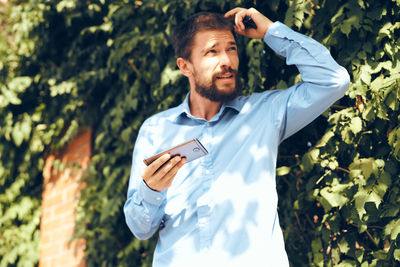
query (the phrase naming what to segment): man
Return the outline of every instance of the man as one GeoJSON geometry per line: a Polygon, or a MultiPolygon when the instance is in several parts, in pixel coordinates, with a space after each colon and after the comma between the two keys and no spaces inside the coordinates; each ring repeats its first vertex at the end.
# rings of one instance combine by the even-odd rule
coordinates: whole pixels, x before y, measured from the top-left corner
{"type": "Polygon", "coordinates": [[[235,8],[223,15],[208,13],[195,14],[178,26],[173,39],[179,68],[189,81],[190,93],[181,105],[158,114],[145,121],[140,130],[135,147],[127,201],[124,207],[127,224],[138,239],[148,239],[159,229],[159,239],[154,255],[153,266],[280,266],[289,266],[277,213],[277,197],[275,179],[276,161],[279,143],[309,123],[343,95],[348,88],[349,78],[347,72],[332,59],[327,49],[312,39],[295,32],[278,22],[274,23],[254,9],[235,8]],[[240,97],[240,86],[237,72],[239,62],[233,30],[237,33],[252,38],[261,38],[276,52],[286,58],[287,64],[295,64],[302,75],[302,82],[286,90],[272,90],[240,97]],[[186,163],[186,158],[166,154],[146,167],[142,159],[194,138],[198,138],[209,152],[205,157],[186,163]],[[250,15],[257,28],[245,28],[243,22],[244,17],[250,15]],[[234,27],[225,17],[234,21],[234,27]]]}

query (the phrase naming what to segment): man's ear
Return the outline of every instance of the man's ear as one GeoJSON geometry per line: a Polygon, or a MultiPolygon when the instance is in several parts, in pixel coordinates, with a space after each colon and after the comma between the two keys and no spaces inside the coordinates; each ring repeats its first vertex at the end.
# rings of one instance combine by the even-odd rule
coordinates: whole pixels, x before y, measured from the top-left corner
{"type": "Polygon", "coordinates": [[[187,60],[183,58],[179,57],[178,59],[177,57],[177,65],[183,74],[183,75],[187,77],[191,76],[193,72],[192,68],[192,64],[187,60]]]}

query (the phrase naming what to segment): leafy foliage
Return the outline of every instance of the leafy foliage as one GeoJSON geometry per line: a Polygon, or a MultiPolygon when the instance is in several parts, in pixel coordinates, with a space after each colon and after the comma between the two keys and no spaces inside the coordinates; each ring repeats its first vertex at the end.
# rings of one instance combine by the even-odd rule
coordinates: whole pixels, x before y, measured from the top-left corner
{"type": "MultiPolygon", "coordinates": [[[[125,201],[134,141],[141,123],[152,114],[179,104],[188,91],[188,84],[176,67],[170,39],[174,26],[185,17],[201,9],[224,12],[236,6],[254,7],[273,20],[284,21],[287,25],[316,39],[328,47],[339,63],[347,68],[353,79],[348,95],[310,125],[281,145],[277,171],[280,219],[290,260],[293,266],[393,266],[400,261],[399,171],[400,151],[399,102],[400,98],[399,15],[400,2],[396,1],[349,0],[345,1],[300,0],[244,1],[207,0],[111,1],[48,0],[44,1],[13,1],[0,7],[0,140],[0,266],[14,265],[33,266],[37,261],[43,158],[50,152],[61,148],[83,128],[90,126],[94,133],[92,160],[78,209],[79,213],[76,236],[87,239],[86,259],[89,266],[150,266],[155,240],[141,241],[134,239],[125,224],[122,208],[125,201]]],[[[259,40],[249,40],[239,36],[240,69],[246,93],[290,86],[299,80],[296,69],[288,66],[259,40]]]]}
{"type": "MultiPolygon", "coordinates": [[[[311,125],[282,146],[281,153],[289,153],[299,137],[308,132],[317,132],[315,140],[306,139],[303,141],[315,144],[305,153],[299,149],[297,159],[286,160],[285,172],[282,177],[285,181],[297,180],[297,184],[291,183],[284,184],[290,189],[283,199],[288,206],[292,202],[295,218],[289,213],[285,218],[287,240],[300,232],[303,237],[287,244],[289,251],[297,251],[299,247],[308,247],[308,253],[303,255],[312,266],[393,266],[399,263],[399,185],[399,148],[397,139],[399,134],[400,66],[399,40],[400,26],[398,16],[400,7],[399,2],[358,1],[326,2],[315,3],[309,7],[316,13],[311,22],[311,35],[330,48],[336,59],[350,71],[353,82],[348,93],[348,99],[344,99],[341,106],[337,105],[326,114],[327,120],[322,128],[315,124],[311,125]]],[[[293,12],[293,24],[302,30],[306,30],[308,23],[297,23],[313,12],[305,10],[303,15],[293,12]]]]}

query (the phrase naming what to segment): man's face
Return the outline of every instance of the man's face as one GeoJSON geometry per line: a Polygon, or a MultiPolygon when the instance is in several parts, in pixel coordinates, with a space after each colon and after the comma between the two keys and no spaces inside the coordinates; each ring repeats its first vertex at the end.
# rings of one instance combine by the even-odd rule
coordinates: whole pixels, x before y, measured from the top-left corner
{"type": "Polygon", "coordinates": [[[193,76],[195,83],[195,90],[204,97],[216,102],[225,102],[233,99],[241,93],[240,79],[237,73],[239,62],[236,42],[230,30],[208,30],[199,32],[195,35],[191,53],[191,61],[193,68],[193,76]]]}

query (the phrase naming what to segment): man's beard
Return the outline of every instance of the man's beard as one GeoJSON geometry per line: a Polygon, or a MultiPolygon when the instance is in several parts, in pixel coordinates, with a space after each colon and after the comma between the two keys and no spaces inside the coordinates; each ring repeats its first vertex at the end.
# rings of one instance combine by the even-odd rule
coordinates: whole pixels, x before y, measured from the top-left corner
{"type": "Polygon", "coordinates": [[[213,75],[212,79],[211,84],[207,85],[201,85],[197,78],[195,81],[195,90],[202,96],[214,102],[219,102],[224,103],[230,101],[234,99],[242,93],[241,82],[236,70],[230,68],[226,71],[222,72],[213,75]],[[216,85],[216,81],[218,76],[222,76],[230,72],[235,78],[235,85],[234,90],[228,92],[224,92],[218,89],[216,85]]]}

